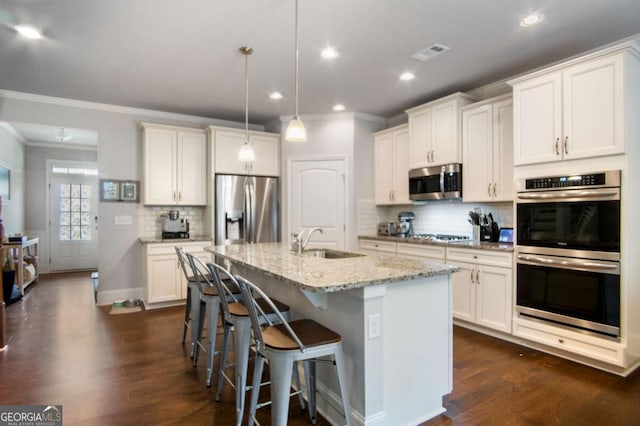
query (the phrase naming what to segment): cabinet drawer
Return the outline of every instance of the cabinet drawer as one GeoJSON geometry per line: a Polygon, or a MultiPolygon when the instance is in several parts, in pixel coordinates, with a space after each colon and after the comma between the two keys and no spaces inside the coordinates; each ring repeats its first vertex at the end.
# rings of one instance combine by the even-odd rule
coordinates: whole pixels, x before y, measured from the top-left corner
{"type": "Polygon", "coordinates": [[[179,242],[170,243],[147,244],[147,255],[155,255],[176,254],[175,249],[176,246],[182,247],[185,251],[191,253],[200,252],[204,252],[204,247],[207,247],[211,245],[209,242],[189,242],[185,243],[179,242]]]}
{"type": "Polygon", "coordinates": [[[515,336],[540,343],[590,358],[616,365],[623,366],[623,350],[619,343],[608,341],[547,325],[521,319],[515,320],[514,333],[515,336]]]}
{"type": "Polygon", "coordinates": [[[442,246],[414,244],[398,243],[397,246],[397,254],[401,256],[426,258],[441,262],[445,262],[445,247],[442,246]]]}
{"type": "Polygon", "coordinates": [[[451,262],[456,261],[476,263],[480,265],[513,268],[513,254],[509,252],[504,252],[488,250],[466,249],[447,247],[446,256],[446,261],[451,262]]]}
{"type": "Polygon", "coordinates": [[[387,241],[371,240],[366,240],[362,239],[359,243],[360,249],[365,250],[375,251],[395,254],[397,247],[396,243],[387,241]]]}

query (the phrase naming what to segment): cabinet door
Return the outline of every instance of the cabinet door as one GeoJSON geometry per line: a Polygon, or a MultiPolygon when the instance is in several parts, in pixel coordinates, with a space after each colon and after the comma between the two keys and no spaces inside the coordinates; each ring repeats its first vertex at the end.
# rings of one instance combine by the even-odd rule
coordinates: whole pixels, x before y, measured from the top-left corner
{"type": "Polygon", "coordinates": [[[147,302],[152,303],[178,300],[183,298],[183,284],[176,254],[167,254],[165,255],[155,255],[147,257],[147,302]]]}
{"type": "Polygon", "coordinates": [[[177,160],[178,164],[177,187],[178,190],[177,203],[181,205],[206,205],[207,201],[207,166],[206,143],[206,135],[202,132],[178,132],[178,149],[177,160]]]}
{"type": "Polygon", "coordinates": [[[512,269],[483,266],[477,266],[476,297],[477,297],[476,316],[476,322],[480,325],[507,333],[511,334],[512,304],[512,269]]]}
{"type": "Polygon", "coordinates": [[[475,321],[476,315],[476,295],[475,272],[475,264],[457,262],[454,264],[462,269],[458,272],[452,274],[452,309],[453,317],[471,322],[475,321]]]}
{"type": "Polygon", "coordinates": [[[493,142],[492,125],[493,121],[492,114],[492,104],[486,104],[470,109],[464,110],[462,114],[463,163],[464,167],[463,174],[463,195],[464,201],[491,201],[493,193],[493,142]]]}
{"type": "Polygon", "coordinates": [[[424,167],[429,166],[429,154],[431,150],[431,132],[430,128],[431,122],[431,108],[427,108],[409,113],[409,169],[424,167]]]}
{"type": "Polygon", "coordinates": [[[407,128],[393,133],[393,145],[394,153],[392,158],[393,166],[393,203],[398,204],[411,204],[409,197],[409,180],[408,176],[409,168],[409,132],[407,128]]]}
{"type": "Polygon", "coordinates": [[[563,146],[566,159],[592,157],[615,154],[624,152],[624,139],[622,123],[623,110],[622,73],[623,69],[622,56],[617,55],[579,64],[566,69],[563,74],[564,136],[563,146]]]}
{"type": "MultiPolygon", "coordinates": [[[[514,197],[513,135],[513,104],[511,99],[497,102],[493,105],[493,185],[492,192],[495,201],[512,201],[514,197]]],[[[462,196],[467,196],[464,192],[462,196]]]]}
{"type": "Polygon", "coordinates": [[[245,141],[245,135],[243,131],[233,130],[215,130],[215,148],[214,153],[215,173],[240,174],[247,174],[246,163],[239,160],[238,156],[241,147],[245,141]]]}
{"type": "Polygon", "coordinates": [[[513,92],[514,96],[514,165],[520,165],[553,161],[561,159],[562,129],[561,74],[557,72],[525,81],[514,86],[513,92]]]}
{"type": "Polygon", "coordinates": [[[266,176],[279,176],[280,173],[279,136],[275,135],[250,134],[250,141],[253,146],[255,155],[255,159],[250,166],[250,173],[255,175],[266,176]]]}
{"type": "Polygon", "coordinates": [[[375,166],[374,171],[374,184],[375,200],[376,204],[392,204],[393,178],[393,138],[392,133],[386,133],[381,135],[376,136],[374,142],[374,162],[375,166]]]}
{"type": "Polygon", "coordinates": [[[458,129],[459,121],[459,110],[457,100],[453,100],[432,106],[431,111],[431,141],[433,153],[433,165],[439,165],[451,163],[458,163],[462,162],[461,153],[461,146],[458,129]]]}
{"type": "Polygon", "coordinates": [[[176,156],[177,152],[177,132],[172,130],[147,127],[144,131],[144,163],[145,167],[144,186],[144,204],[169,205],[175,203],[177,198],[177,184],[176,180],[177,172],[177,160],[176,156]]]}

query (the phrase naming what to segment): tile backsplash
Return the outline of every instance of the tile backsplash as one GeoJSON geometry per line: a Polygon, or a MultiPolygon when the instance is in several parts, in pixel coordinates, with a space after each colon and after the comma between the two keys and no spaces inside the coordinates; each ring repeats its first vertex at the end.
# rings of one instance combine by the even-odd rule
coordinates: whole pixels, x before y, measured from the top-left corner
{"type": "Polygon", "coordinates": [[[141,204],[139,211],[140,218],[139,223],[141,224],[140,237],[145,238],[160,238],[162,233],[162,227],[163,215],[167,215],[170,210],[178,210],[180,214],[180,218],[188,219],[189,223],[190,235],[195,236],[203,235],[203,229],[204,207],[199,207],[183,206],[179,207],[173,206],[142,206],[141,204]]]}
{"type": "Polygon", "coordinates": [[[468,221],[468,212],[477,207],[484,213],[491,213],[494,219],[500,227],[513,227],[513,203],[509,202],[483,203],[464,203],[459,200],[430,201],[422,205],[392,206],[376,206],[374,200],[358,200],[358,235],[375,235],[377,231],[377,223],[387,221],[397,221],[398,212],[410,211],[415,213],[414,229],[415,233],[436,233],[472,236],[472,227],[468,221]]]}

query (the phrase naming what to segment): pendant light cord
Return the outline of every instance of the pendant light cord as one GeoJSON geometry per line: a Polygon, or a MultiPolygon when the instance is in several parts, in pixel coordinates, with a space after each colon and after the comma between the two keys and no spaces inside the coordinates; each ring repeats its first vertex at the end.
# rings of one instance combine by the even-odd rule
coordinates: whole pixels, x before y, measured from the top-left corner
{"type": "Polygon", "coordinates": [[[295,42],[295,116],[298,117],[298,89],[299,91],[298,82],[298,68],[299,56],[298,33],[298,0],[295,0],[295,34],[294,38],[295,42]]]}
{"type": "Polygon", "coordinates": [[[246,139],[245,143],[249,143],[248,117],[249,94],[248,68],[248,54],[245,54],[245,133],[246,139]]]}

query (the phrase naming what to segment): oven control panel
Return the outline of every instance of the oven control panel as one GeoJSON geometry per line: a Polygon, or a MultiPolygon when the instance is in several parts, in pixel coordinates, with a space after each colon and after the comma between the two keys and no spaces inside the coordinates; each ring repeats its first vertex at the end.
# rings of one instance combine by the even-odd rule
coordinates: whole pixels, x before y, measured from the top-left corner
{"type": "Polygon", "coordinates": [[[594,174],[589,174],[565,176],[560,176],[526,179],[525,183],[525,187],[527,190],[536,189],[544,189],[565,188],[578,187],[601,186],[606,184],[606,173],[592,173],[594,174]]]}

